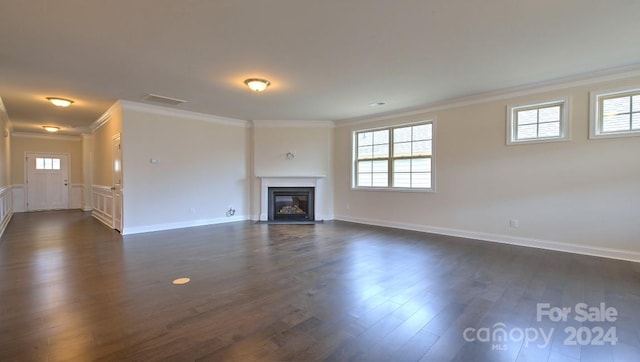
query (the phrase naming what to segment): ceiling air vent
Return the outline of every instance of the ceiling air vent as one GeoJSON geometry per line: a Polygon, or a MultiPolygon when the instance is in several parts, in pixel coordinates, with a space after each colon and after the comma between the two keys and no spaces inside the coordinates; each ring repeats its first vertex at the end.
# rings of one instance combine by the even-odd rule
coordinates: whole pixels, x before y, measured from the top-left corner
{"type": "Polygon", "coordinates": [[[148,95],[144,97],[145,100],[162,104],[175,106],[184,103],[188,102],[187,101],[179,99],[152,94],[148,94],[148,95]]]}

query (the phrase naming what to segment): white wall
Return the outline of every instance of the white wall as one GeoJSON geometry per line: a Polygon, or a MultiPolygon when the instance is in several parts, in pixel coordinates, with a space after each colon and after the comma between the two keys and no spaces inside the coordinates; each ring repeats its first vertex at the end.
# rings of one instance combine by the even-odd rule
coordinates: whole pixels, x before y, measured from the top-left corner
{"type": "Polygon", "coordinates": [[[246,153],[247,131],[245,122],[218,121],[214,117],[189,112],[185,112],[121,101],[123,116],[122,147],[123,155],[124,234],[224,222],[246,219],[248,206],[247,191],[247,172],[246,153]],[[235,216],[229,217],[225,215],[230,205],[236,210],[235,216]],[[157,164],[151,163],[150,159],[159,160],[157,164]]]}
{"type": "Polygon", "coordinates": [[[11,182],[11,169],[10,165],[11,155],[11,133],[9,119],[1,99],[0,100],[0,235],[1,237],[14,212],[11,182]]]}
{"type": "Polygon", "coordinates": [[[335,131],[335,189],[335,212],[338,219],[464,236],[482,239],[636,260],[640,260],[640,203],[640,137],[588,140],[589,91],[622,87],[640,87],[640,77],[596,84],[577,85],[564,89],[543,91],[539,93],[465,106],[456,106],[428,113],[355,124],[341,124],[335,131]],[[352,190],[350,186],[352,131],[375,126],[397,124],[436,118],[435,149],[436,192],[430,193],[352,190]],[[571,101],[571,141],[509,146],[505,142],[507,105],[548,100],[569,96],[571,101]],[[510,219],[518,219],[519,228],[509,226],[510,219]]]}
{"type": "Polygon", "coordinates": [[[252,219],[258,219],[260,208],[260,180],[256,178],[266,176],[279,177],[325,176],[318,180],[322,183],[323,193],[319,205],[322,205],[322,210],[318,210],[317,218],[333,219],[333,213],[333,151],[333,123],[321,121],[253,121],[253,125],[251,138],[253,151],[252,163],[253,167],[252,210],[252,219]],[[289,151],[296,156],[288,160],[286,156],[289,151]]]}

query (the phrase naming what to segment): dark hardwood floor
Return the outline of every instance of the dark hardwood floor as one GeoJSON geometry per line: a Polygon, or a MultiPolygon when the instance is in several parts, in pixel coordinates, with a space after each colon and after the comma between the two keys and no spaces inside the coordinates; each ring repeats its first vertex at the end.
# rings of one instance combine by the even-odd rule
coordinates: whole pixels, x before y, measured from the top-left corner
{"type": "Polygon", "coordinates": [[[62,211],[15,214],[0,242],[0,361],[149,361],[153,360],[198,361],[250,360],[477,361],[640,361],[640,264],[421,233],[335,222],[313,225],[260,225],[243,222],[121,237],[81,211],[62,211]],[[575,320],[577,303],[617,309],[616,322],[580,322],[575,320]],[[545,316],[537,322],[537,303],[574,309],[567,321],[554,322],[545,316]],[[595,345],[598,326],[605,332],[614,328],[618,342],[595,345]],[[533,334],[533,330],[553,333],[545,346],[541,337],[526,343],[521,333],[533,334]],[[569,328],[582,331],[573,341],[583,342],[570,346],[569,328]],[[182,277],[192,278],[189,284],[173,285],[172,280],[182,277]],[[499,328],[507,332],[506,338],[500,338],[499,328]]]}

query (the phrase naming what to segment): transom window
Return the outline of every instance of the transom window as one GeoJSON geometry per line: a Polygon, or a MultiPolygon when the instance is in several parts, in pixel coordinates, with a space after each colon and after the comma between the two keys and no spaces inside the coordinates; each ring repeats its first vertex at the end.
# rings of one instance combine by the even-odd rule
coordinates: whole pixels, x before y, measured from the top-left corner
{"type": "Polygon", "coordinates": [[[354,151],[354,187],[359,188],[423,189],[432,189],[433,125],[432,121],[417,124],[354,132],[354,151]]]}
{"type": "Polygon", "coordinates": [[[568,139],[568,130],[566,116],[566,100],[555,101],[519,106],[509,106],[509,113],[507,143],[511,144],[529,142],[554,141],[568,139]]]}
{"type": "Polygon", "coordinates": [[[640,134],[640,90],[635,90],[598,94],[592,95],[592,109],[591,132],[591,137],[622,136],[640,134]]]}
{"type": "Polygon", "coordinates": [[[35,159],[36,163],[36,169],[39,170],[60,170],[60,159],[58,158],[42,158],[38,157],[35,159]]]}

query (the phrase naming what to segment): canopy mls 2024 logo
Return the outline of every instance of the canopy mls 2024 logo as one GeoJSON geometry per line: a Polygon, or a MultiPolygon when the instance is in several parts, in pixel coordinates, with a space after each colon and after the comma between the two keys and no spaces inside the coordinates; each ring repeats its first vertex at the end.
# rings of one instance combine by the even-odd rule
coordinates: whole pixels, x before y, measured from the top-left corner
{"type": "Polygon", "coordinates": [[[545,348],[549,346],[556,331],[556,327],[546,327],[549,323],[570,323],[574,324],[588,322],[604,324],[589,327],[570,325],[562,329],[564,345],[591,345],[595,346],[604,345],[617,345],[617,337],[615,323],[618,317],[618,312],[616,308],[608,306],[603,302],[596,306],[591,306],[585,303],[579,303],[572,307],[566,306],[561,307],[553,306],[549,303],[538,303],[536,307],[536,322],[543,326],[532,326],[525,328],[514,327],[507,329],[507,324],[500,322],[496,323],[489,327],[471,328],[466,328],[463,333],[463,338],[467,342],[491,343],[491,349],[496,351],[507,350],[509,343],[521,343],[526,348],[533,346],[540,348],[545,348]]]}

